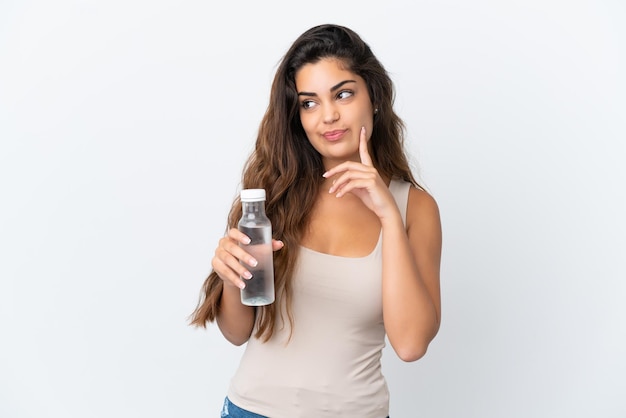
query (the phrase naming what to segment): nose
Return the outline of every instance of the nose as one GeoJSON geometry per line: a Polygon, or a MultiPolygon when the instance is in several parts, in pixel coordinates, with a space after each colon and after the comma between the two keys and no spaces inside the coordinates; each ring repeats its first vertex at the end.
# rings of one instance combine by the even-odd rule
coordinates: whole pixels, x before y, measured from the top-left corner
{"type": "Polygon", "coordinates": [[[324,111],[323,118],[324,123],[329,124],[333,123],[338,120],[340,116],[338,111],[334,105],[328,105],[324,107],[324,111]]]}

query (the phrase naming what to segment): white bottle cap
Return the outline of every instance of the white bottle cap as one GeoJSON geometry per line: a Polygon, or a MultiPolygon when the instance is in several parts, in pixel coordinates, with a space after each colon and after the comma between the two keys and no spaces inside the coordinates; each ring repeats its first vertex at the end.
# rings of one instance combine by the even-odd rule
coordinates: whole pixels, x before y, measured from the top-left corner
{"type": "Polygon", "coordinates": [[[266,194],[264,189],[242,189],[240,195],[241,201],[249,202],[258,201],[262,201],[266,200],[266,194]]]}

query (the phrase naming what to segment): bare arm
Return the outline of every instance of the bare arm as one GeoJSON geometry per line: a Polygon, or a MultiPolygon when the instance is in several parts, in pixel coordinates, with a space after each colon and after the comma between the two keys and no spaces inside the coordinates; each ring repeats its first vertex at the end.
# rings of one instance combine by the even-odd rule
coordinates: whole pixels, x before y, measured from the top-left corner
{"type": "Polygon", "coordinates": [[[233,344],[239,346],[247,342],[252,332],[254,323],[254,307],[243,305],[241,301],[239,288],[229,283],[225,282],[220,305],[220,309],[216,319],[219,329],[227,340],[233,344]]]}
{"type": "MultiPolygon", "coordinates": [[[[223,292],[221,298],[219,311],[216,318],[218,326],[225,338],[234,345],[241,345],[248,341],[253,329],[255,317],[254,307],[242,305],[240,291],[245,285],[245,281],[240,277],[251,278],[250,272],[238,260],[246,260],[247,265],[256,265],[249,254],[240,247],[239,242],[246,244],[250,241],[247,236],[233,227],[229,231],[227,236],[221,239],[212,261],[212,267],[223,281],[223,292]]],[[[281,249],[284,243],[274,240],[272,244],[274,251],[281,249]]]]}
{"type": "Polygon", "coordinates": [[[407,212],[407,228],[404,227],[399,209],[387,186],[374,167],[367,148],[367,136],[364,127],[361,133],[359,152],[362,163],[347,161],[327,171],[325,177],[341,174],[329,191],[339,197],[347,193],[352,193],[358,197],[380,218],[383,234],[383,275],[382,282],[383,316],[386,333],[392,346],[399,357],[405,361],[415,361],[424,355],[429,344],[438,332],[441,313],[439,278],[441,251],[441,228],[438,207],[435,201],[428,193],[414,188],[410,190],[407,212]]]}
{"type": "Polygon", "coordinates": [[[441,314],[440,288],[439,279],[441,252],[441,228],[439,212],[435,200],[425,192],[411,187],[407,211],[407,231],[403,225],[399,214],[381,219],[383,226],[383,312],[385,327],[390,343],[400,358],[405,361],[415,361],[424,355],[429,344],[438,332],[441,314]]]}

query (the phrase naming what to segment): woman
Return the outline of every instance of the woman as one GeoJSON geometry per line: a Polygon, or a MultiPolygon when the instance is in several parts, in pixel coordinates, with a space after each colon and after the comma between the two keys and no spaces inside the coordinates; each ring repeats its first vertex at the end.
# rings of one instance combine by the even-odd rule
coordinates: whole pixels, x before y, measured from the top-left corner
{"type": "Polygon", "coordinates": [[[267,198],[266,211],[273,224],[276,303],[256,308],[241,304],[240,292],[250,274],[240,262],[255,263],[240,245],[248,238],[235,228],[241,215],[241,203],[236,199],[229,214],[227,235],[220,240],[212,261],[213,270],[204,284],[202,296],[190,323],[199,327],[215,320],[226,339],[236,345],[248,344],[227,394],[221,417],[334,417],[383,418],[388,416],[389,396],[380,361],[386,337],[401,360],[414,361],[423,356],[440,326],[439,270],[441,250],[441,229],[438,208],[434,199],[416,182],[403,149],[404,125],[393,109],[394,89],[388,74],[367,45],[353,30],[337,25],[319,25],[308,30],[297,39],[284,56],[273,80],[269,106],[261,123],[255,148],[243,171],[242,188],[266,188],[267,198]]]}

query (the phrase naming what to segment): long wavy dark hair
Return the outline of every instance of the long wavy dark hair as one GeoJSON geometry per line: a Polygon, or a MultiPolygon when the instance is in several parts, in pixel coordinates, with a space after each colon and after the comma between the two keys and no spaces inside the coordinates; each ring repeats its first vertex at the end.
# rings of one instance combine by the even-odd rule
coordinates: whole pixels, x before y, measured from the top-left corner
{"type": "MultiPolygon", "coordinates": [[[[325,171],[321,156],[310,143],[301,124],[299,113],[299,104],[294,75],[305,65],[326,58],[339,59],[346,69],[364,78],[373,107],[379,109],[374,118],[372,133],[368,147],[375,167],[384,178],[402,179],[420,187],[413,175],[404,148],[404,125],[393,109],[395,94],[393,84],[386,70],[359,35],[350,29],[339,25],[325,24],[311,28],[298,37],[280,61],[272,85],[269,104],[259,127],[255,148],[244,165],[241,188],[264,188],[267,196],[266,211],[272,223],[274,237],[283,241],[285,245],[280,251],[274,253],[275,283],[277,302],[284,301],[290,324],[294,326],[291,311],[292,277],[297,261],[300,242],[323,180],[321,174],[325,171]]],[[[215,271],[211,271],[204,283],[198,304],[191,316],[191,325],[203,327],[216,320],[224,284],[215,271]]],[[[279,302],[256,309],[256,337],[266,341],[272,336],[280,310],[279,302]]],[[[236,227],[242,212],[240,198],[235,198],[228,217],[227,228],[236,227]]]]}

